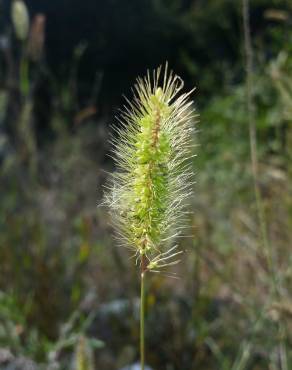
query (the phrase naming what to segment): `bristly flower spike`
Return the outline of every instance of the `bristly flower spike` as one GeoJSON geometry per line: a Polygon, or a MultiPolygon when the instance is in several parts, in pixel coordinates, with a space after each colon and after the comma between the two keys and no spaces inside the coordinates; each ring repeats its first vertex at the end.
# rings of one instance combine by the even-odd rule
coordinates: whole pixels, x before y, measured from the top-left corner
{"type": "Polygon", "coordinates": [[[177,257],[183,252],[177,251],[177,246],[167,248],[165,244],[170,245],[171,240],[176,238],[181,232],[186,214],[186,201],[191,192],[193,183],[192,179],[193,175],[190,159],[193,155],[193,135],[195,131],[195,114],[192,102],[189,97],[193,90],[187,93],[182,93],[183,82],[180,78],[169,71],[166,64],[163,74],[160,66],[151,76],[149,72],[144,79],[138,78],[134,91],[134,99],[132,103],[128,100],[120,119],[121,127],[116,129],[117,137],[113,139],[114,149],[113,154],[117,169],[113,174],[105,196],[105,202],[109,207],[115,224],[119,233],[119,241],[134,250],[137,259],[140,263],[142,272],[149,271],[157,271],[168,266],[178,263],[177,257]]]}

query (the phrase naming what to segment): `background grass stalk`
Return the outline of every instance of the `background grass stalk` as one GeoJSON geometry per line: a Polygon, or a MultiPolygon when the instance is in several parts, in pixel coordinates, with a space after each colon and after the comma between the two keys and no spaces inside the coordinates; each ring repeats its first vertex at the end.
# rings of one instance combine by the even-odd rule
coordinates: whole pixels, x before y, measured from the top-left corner
{"type": "MultiPolygon", "coordinates": [[[[249,0],[242,0],[243,31],[244,33],[244,42],[246,61],[246,86],[247,108],[249,128],[250,153],[255,196],[258,219],[260,227],[262,242],[271,278],[271,288],[270,295],[272,300],[281,299],[281,290],[280,281],[273,257],[272,247],[269,241],[264,207],[261,193],[259,185],[258,170],[257,136],[255,116],[254,96],[253,87],[253,52],[250,27],[250,19],[249,0]]],[[[286,331],[284,322],[280,320],[278,324],[279,348],[279,362],[281,370],[288,370],[286,346],[286,331]]]]}
{"type": "Polygon", "coordinates": [[[273,277],[273,286],[275,291],[277,290],[274,275],[275,273],[273,263],[271,247],[268,240],[266,223],[261,194],[259,186],[258,171],[257,137],[255,118],[255,109],[253,99],[253,52],[251,40],[249,9],[249,0],[243,0],[242,6],[244,37],[244,42],[246,61],[246,87],[247,109],[249,129],[250,153],[255,196],[258,218],[260,226],[261,234],[267,260],[270,271],[273,277]]]}

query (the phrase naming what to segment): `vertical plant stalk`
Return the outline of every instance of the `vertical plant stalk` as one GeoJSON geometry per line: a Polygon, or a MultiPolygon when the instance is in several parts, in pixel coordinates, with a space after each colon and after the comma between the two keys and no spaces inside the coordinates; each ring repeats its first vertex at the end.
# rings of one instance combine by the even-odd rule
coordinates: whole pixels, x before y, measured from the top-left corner
{"type": "Polygon", "coordinates": [[[144,370],[145,366],[145,277],[146,271],[143,271],[143,269],[141,269],[141,280],[140,285],[141,283],[140,306],[140,357],[141,369],[139,370],[144,370]]]}
{"type": "MultiPolygon", "coordinates": [[[[260,226],[262,242],[264,248],[270,274],[271,274],[271,281],[272,289],[270,294],[272,299],[281,299],[281,291],[273,257],[271,245],[268,238],[267,225],[261,193],[258,178],[258,165],[257,142],[257,136],[255,118],[255,109],[253,97],[253,51],[251,39],[250,24],[250,17],[249,0],[242,0],[243,32],[244,30],[244,44],[246,60],[246,84],[247,110],[249,126],[250,153],[255,195],[256,204],[258,219],[260,226]]],[[[284,325],[280,320],[278,329],[279,341],[279,357],[282,370],[288,370],[287,355],[285,342],[286,330],[284,325]]]]}
{"type": "Polygon", "coordinates": [[[271,247],[268,240],[266,223],[258,177],[258,166],[257,143],[257,138],[255,118],[255,110],[253,98],[253,52],[251,40],[249,9],[249,0],[242,0],[242,6],[244,38],[244,42],[246,61],[246,85],[247,107],[249,130],[250,152],[252,171],[256,204],[258,219],[260,226],[262,242],[264,247],[267,260],[270,272],[274,275],[274,270],[271,247]]]}
{"type": "Polygon", "coordinates": [[[19,72],[20,85],[20,89],[22,96],[24,99],[28,99],[30,90],[29,71],[29,60],[26,51],[26,46],[23,42],[22,46],[22,50],[20,59],[19,72]]]}

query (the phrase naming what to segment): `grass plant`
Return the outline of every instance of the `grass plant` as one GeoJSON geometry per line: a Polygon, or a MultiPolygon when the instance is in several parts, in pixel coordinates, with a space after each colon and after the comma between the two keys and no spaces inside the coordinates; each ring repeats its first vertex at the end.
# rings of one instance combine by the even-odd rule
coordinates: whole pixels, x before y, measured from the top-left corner
{"type": "Polygon", "coordinates": [[[192,191],[193,175],[191,159],[193,155],[193,136],[195,128],[195,113],[190,96],[193,90],[187,93],[182,93],[183,81],[169,70],[166,64],[165,69],[159,68],[152,73],[148,73],[144,79],[138,78],[134,91],[133,103],[128,101],[121,116],[120,122],[121,126],[115,130],[117,134],[113,140],[114,149],[113,154],[117,169],[113,174],[105,196],[105,202],[109,207],[116,227],[118,231],[118,239],[121,244],[131,249],[136,260],[136,264],[140,264],[141,284],[140,331],[141,370],[144,370],[145,356],[144,332],[145,328],[145,276],[150,272],[158,273],[169,266],[176,265],[182,252],[174,242],[184,228],[187,211],[187,200],[192,191]]]}

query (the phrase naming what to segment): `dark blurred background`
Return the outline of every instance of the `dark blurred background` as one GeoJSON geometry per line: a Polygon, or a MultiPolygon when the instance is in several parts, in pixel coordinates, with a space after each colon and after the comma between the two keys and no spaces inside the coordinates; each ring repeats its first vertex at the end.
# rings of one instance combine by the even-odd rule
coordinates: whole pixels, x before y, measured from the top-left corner
{"type": "Polygon", "coordinates": [[[186,256],[176,271],[179,280],[160,275],[149,278],[146,320],[147,363],[154,370],[189,370],[200,369],[241,370],[292,369],[291,330],[292,292],[292,190],[291,186],[292,132],[292,6],[289,0],[250,0],[249,23],[253,54],[252,81],[249,91],[252,102],[252,117],[257,135],[258,171],[254,179],[250,155],[250,121],[247,110],[246,68],[242,0],[111,0],[105,1],[83,0],[0,0],[0,302],[0,369],[34,369],[119,370],[139,361],[138,299],[139,287],[138,271],[128,251],[117,247],[107,210],[97,205],[101,203],[103,186],[114,167],[110,155],[110,127],[118,124],[116,117],[125,102],[123,95],[131,99],[131,90],[136,78],[168,61],[170,67],[183,78],[186,90],[197,86],[192,98],[201,120],[197,125],[197,156],[194,162],[197,183],[194,188],[188,237],[180,240],[181,247],[187,250],[186,256]],[[256,198],[254,182],[260,195],[256,198]]]}

